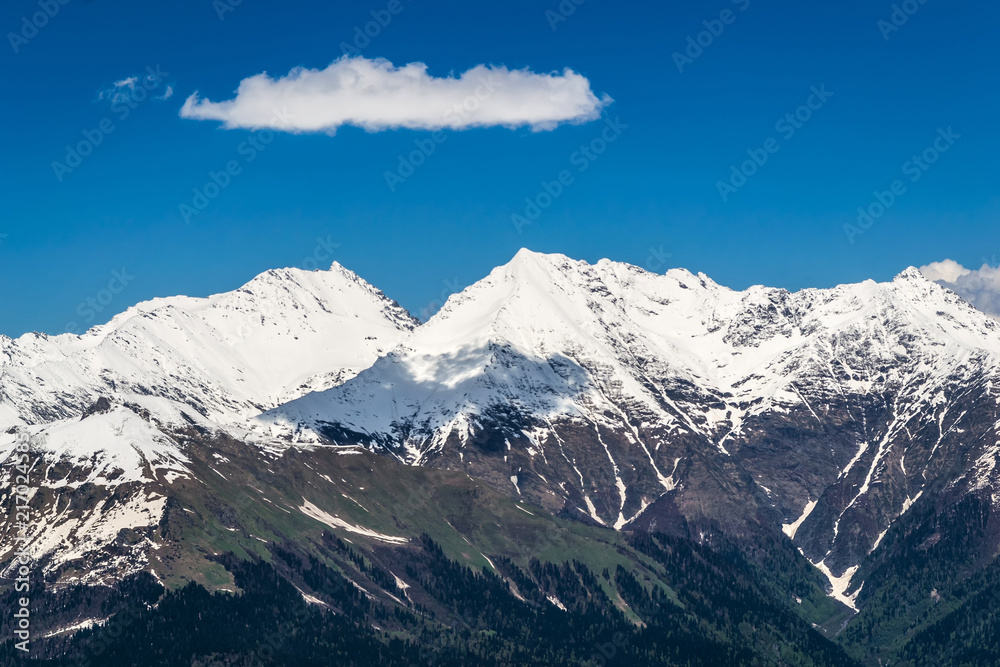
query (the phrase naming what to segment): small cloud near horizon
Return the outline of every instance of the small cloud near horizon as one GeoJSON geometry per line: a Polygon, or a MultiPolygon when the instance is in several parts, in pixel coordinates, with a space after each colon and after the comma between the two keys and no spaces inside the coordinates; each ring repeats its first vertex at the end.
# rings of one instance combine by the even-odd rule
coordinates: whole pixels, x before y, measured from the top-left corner
{"type": "Polygon", "coordinates": [[[196,92],[187,98],[180,113],[183,118],[221,121],[226,129],[270,129],[291,132],[322,132],[333,135],[340,126],[351,125],[371,132],[399,128],[423,130],[462,129],[489,127],[529,127],[535,131],[550,130],[564,123],[579,124],[597,119],[604,107],[612,102],[611,97],[595,95],[587,78],[567,68],[560,73],[538,74],[527,69],[511,70],[503,66],[478,65],[457,76],[436,77],[429,74],[425,64],[416,62],[397,67],[387,60],[344,56],[322,69],[294,68],[285,76],[272,78],[265,72],[242,80],[232,100],[216,102],[201,98],[196,92]]]}
{"type": "Polygon", "coordinates": [[[977,270],[970,270],[954,260],[946,259],[920,267],[921,273],[928,279],[949,288],[978,309],[1000,320],[1000,267],[995,267],[986,262],[977,270]]]}

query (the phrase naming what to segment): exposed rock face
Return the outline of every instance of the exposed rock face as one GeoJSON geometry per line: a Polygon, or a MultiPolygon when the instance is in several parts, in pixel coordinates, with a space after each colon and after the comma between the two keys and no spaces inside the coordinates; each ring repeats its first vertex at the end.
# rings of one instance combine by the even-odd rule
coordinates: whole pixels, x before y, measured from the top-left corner
{"type": "Polygon", "coordinates": [[[111,404],[108,398],[102,395],[93,405],[85,410],[81,418],[81,420],[96,414],[105,414],[111,410],[111,404]]]}

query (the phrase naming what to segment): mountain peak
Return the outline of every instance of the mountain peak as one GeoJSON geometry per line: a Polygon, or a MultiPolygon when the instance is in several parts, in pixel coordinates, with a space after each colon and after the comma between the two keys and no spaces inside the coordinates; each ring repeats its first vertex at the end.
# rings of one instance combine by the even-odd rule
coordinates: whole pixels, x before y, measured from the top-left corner
{"type": "MultiPolygon", "coordinates": [[[[699,284],[703,283],[703,278],[697,276],[687,269],[680,267],[668,269],[664,275],[674,280],[680,284],[686,287],[690,285],[699,284]]],[[[699,275],[708,278],[703,273],[699,275]]]]}
{"type": "Polygon", "coordinates": [[[914,281],[925,282],[929,282],[927,278],[920,272],[920,270],[913,266],[910,266],[901,272],[894,278],[893,282],[914,281]]]}
{"type": "Polygon", "coordinates": [[[532,250],[522,247],[505,266],[516,268],[526,266],[550,266],[557,263],[564,263],[574,261],[565,255],[558,253],[544,253],[532,250]]]}
{"type": "Polygon", "coordinates": [[[537,251],[534,251],[526,247],[521,247],[515,254],[512,260],[522,260],[529,259],[537,257],[544,256],[544,254],[537,251]]]}
{"type": "Polygon", "coordinates": [[[348,278],[354,281],[360,280],[358,275],[334,261],[329,269],[308,270],[295,267],[290,267],[269,269],[258,274],[241,286],[240,290],[254,285],[269,284],[281,285],[289,281],[295,283],[303,283],[309,276],[324,275],[328,277],[341,276],[348,278]]]}
{"type": "Polygon", "coordinates": [[[498,275],[504,276],[505,280],[518,284],[530,284],[541,285],[559,281],[553,276],[570,274],[574,267],[586,266],[585,262],[575,260],[565,255],[557,253],[541,253],[522,247],[509,262],[495,269],[498,275]]]}
{"type": "Polygon", "coordinates": [[[417,324],[404,309],[366,281],[336,263],[327,271],[309,271],[297,268],[274,269],[261,273],[238,289],[209,296],[159,298],[138,303],[81,336],[24,336],[16,341],[3,340],[5,384],[0,390],[5,402],[0,414],[0,428],[19,423],[36,423],[80,413],[101,396],[139,402],[157,390],[183,403],[200,406],[202,414],[222,423],[237,420],[311,391],[328,388],[356,374],[400,342],[417,324]],[[51,393],[39,398],[38,386],[50,387],[51,393]]]}

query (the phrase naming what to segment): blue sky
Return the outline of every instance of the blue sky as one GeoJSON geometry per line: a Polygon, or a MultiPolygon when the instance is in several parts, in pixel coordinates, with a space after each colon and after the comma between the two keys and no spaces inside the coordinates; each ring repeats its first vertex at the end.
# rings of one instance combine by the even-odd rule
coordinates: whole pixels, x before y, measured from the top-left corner
{"type": "Polygon", "coordinates": [[[175,294],[203,295],[233,289],[264,269],[338,260],[420,315],[449,292],[477,280],[523,247],[594,261],[604,256],[658,270],[680,265],[736,288],[762,283],[792,289],[871,279],[886,280],[906,267],[949,258],[973,268],[1000,256],[998,156],[998,5],[966,0],[912,0],[892,25],[893,2],[849,1],[831,3],[751,0],[675,3],[584,1],[562,16],[559,1],[480,3],[403,0],[358,54],[402,64],[424,62],[429,76],[446,77],[484,64],[545,74],[569,69],[586,79],[595,96],[614,99],[599,109],[600,118],[539,130],[532,126],[368,131],[348,125],[329,132],[276,132],[268,144],[249,150],[255,131],[179,115],[186,98],[230,100],[242,80],[263,72],[281,78],[295,67],[324,70],[390,2],[315,2],[244,0],[220,14],[220,0],[153,1],[69,0],[34,32],[23,23],[41,10],[38,1],[10,0],[0,13],[3,31],[4,211],[0,226],[0,333],[13,336],[34,330],[56,333],[97,324],[140,300],[175,294]],[[232,160],[240,170],[189,223],[180,209],[232,160]],[[530,224],[517,227],[511,220],[565,171],[572,178],[530,224]],[[435,148],[402,183],[385,180],[418,143],[435,148]],[[61,169],[67,150],[99,132],[103,139],[71,172],[61,169]],[[861,207],[876,212],[895,182],[899,195],[859,233],[846,233],[861,207]],[[610,125],[614,140],[592,159],[579,153],[610,125]],[[142,100],[135,99],[148,67],[161,73],[142,100]],[[935,163],[916,167],[911,159],[927,150],[935,163]],[[754,173],[742,181],[733,167],[754,173]]]}

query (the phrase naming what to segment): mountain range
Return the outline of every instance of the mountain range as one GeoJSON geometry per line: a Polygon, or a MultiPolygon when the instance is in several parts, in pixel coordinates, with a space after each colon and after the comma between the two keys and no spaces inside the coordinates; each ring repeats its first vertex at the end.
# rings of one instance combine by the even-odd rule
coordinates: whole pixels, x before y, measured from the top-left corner
{"type": "MultiPolygon", "coordinates": [[[[632,637],[603,660],[650,664],[992,664],[1000,629],[988,607],[1000,597],[996,508],[1000,478],[1000,323],[910,267],[892,281],[793,291],[757,286],[738,292],[680,268],[660,274],[603,259],[595,264],[523,250],[420,323],[389,297],[337,263],[329,271],[268,270],[236,291],[204,298],[174,297],[141,303],[81,336],[30,334],[0,343],[0,494],[10,518],[0,535],[1,585],[13,582],[22,546],[37,562],[41,650],[52,661],[92,649],[140,583],[167,591],[142,613],[166,613],[168,599],[195,586],[212,592],[213,605],[237,592],[277,600],[253,567],[271,567],[310,607],[352,622],[369,654],[405,642],[384,664],[402,664],[404,653],[433,645],[439,664],[530,649],[523,627],[543,627],[554,612],[632,637]],[[489,632],[493,625],[457,602],[456,589],[481,599],[510,598],[506,619],[525,619],[517,633],[465,640],[459,655],[450,631],[489,632]],[[14,522],[16,487],[30,495],[31,519],[14,522]],[[26,476],[9,463],[26,448],[35,462],[26,476]],[[731,625],[737,607],[749,620],[731,625]]],[[[529,659],[547,664],[602,664],[593,656],[538,650],[529,659]]],[[[240,654],[201,647],[191,655],[240,654]]]]}

